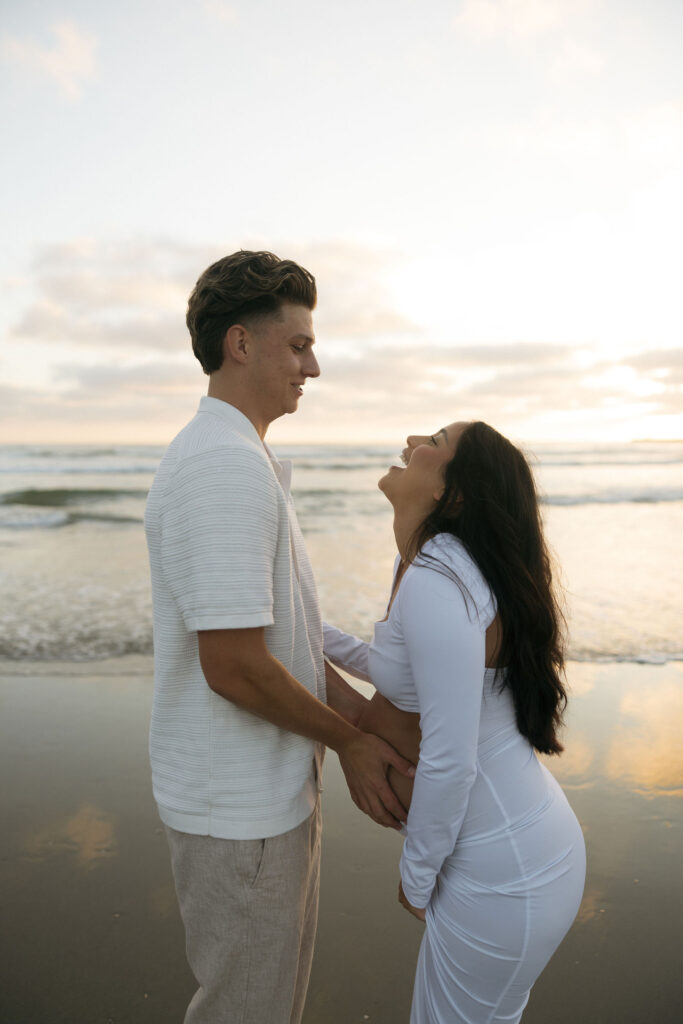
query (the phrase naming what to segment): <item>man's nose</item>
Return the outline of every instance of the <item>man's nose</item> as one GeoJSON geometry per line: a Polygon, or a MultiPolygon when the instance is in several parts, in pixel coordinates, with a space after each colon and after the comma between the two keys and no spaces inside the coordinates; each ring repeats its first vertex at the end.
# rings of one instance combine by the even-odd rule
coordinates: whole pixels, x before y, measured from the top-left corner
{"type": "Polygon", "coordinates": [[[318,377],[320,374],[320,367],[314,354],[310,352],[304,368],[304,372],[307,377],[318,377]]]}

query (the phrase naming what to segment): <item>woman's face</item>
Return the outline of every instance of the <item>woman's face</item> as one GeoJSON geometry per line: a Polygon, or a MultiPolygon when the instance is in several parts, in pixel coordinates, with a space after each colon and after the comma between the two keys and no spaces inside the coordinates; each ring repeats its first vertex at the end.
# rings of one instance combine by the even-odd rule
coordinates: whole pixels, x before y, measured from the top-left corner
{"type": "Polygon", "coordinates": [[[443,493],[443,477],[445,466],[453,457],[459,437],[468,424],[464,422],[457,422],[441,428],[433,435],[409,435],[401,456],[406,468],[392,466],[389,471],[379,482],[379,487],[395,507],[411,507],[425,515],[432,509],[443,493]]]}

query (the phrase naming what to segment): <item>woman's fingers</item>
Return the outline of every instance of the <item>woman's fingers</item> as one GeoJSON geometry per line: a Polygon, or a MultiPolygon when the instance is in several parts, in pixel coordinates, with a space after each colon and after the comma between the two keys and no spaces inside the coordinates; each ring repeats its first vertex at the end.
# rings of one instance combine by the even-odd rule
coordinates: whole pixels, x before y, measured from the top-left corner
{"type": "Polygon", "coordinates": [[[416,770],[415,765],[403,757],[394,748],[387,744],[388,751],[387,756],[387,763],[389,764],[402,774],[410,778],[414,778],[416,770]]]}
{"type": "Polygon", "coordinates": [[[403,890],[401,881],[399,882],[398,899],[400,904],[414,916],[424,923],[426,920],[426,908],[418,908],[411,905],[408,901],[403,890]]]}

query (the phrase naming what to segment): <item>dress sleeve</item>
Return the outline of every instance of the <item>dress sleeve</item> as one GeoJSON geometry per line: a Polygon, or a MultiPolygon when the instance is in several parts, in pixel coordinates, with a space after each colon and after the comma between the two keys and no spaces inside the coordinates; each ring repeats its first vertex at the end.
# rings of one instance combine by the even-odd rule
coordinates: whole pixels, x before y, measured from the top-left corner
{"type": "Polygon", "coordinates": [[[369,644],[352,635],[346,633],[327,623],[323,623],[323,632],[324,654],[332,663],[340,667],[354,676],[367,682],[371,682],[368,669],[368,656],[369,644]]]}
{"type": "Polygon", "coordinates": [[[414,907],[425,907],[429,902],[437,875],[446,857],[453,851],[467,808],[470,791],[476,776],[477,749],[485,663],[485,629],[471,596],[464,596],[457,583],[442,573],[431,568],[414,566],[405,577],[398,594],[400,622],[419,704],[422,738],[400,867],[403,889],[408,900],[414,907]]]}

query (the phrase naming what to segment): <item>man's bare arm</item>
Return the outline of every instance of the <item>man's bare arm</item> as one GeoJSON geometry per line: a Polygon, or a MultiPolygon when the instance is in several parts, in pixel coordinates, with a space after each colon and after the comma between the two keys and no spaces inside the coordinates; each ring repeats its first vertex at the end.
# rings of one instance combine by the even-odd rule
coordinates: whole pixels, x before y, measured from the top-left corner
{"type": "Polygon", "coordinates": [[[352,798],[359,808],[381,825],[397,828],[407,815],[385,778],[390,765],[409,777],[414,771],[413,766],[380,738],[362,732],[316,698],[286,670],[267,648],[263,627],[247,629],[199,631],[198,636],[199,659],[209,687],[222,697],[281,728],[323,743],[337,752],[352,798]]]}

